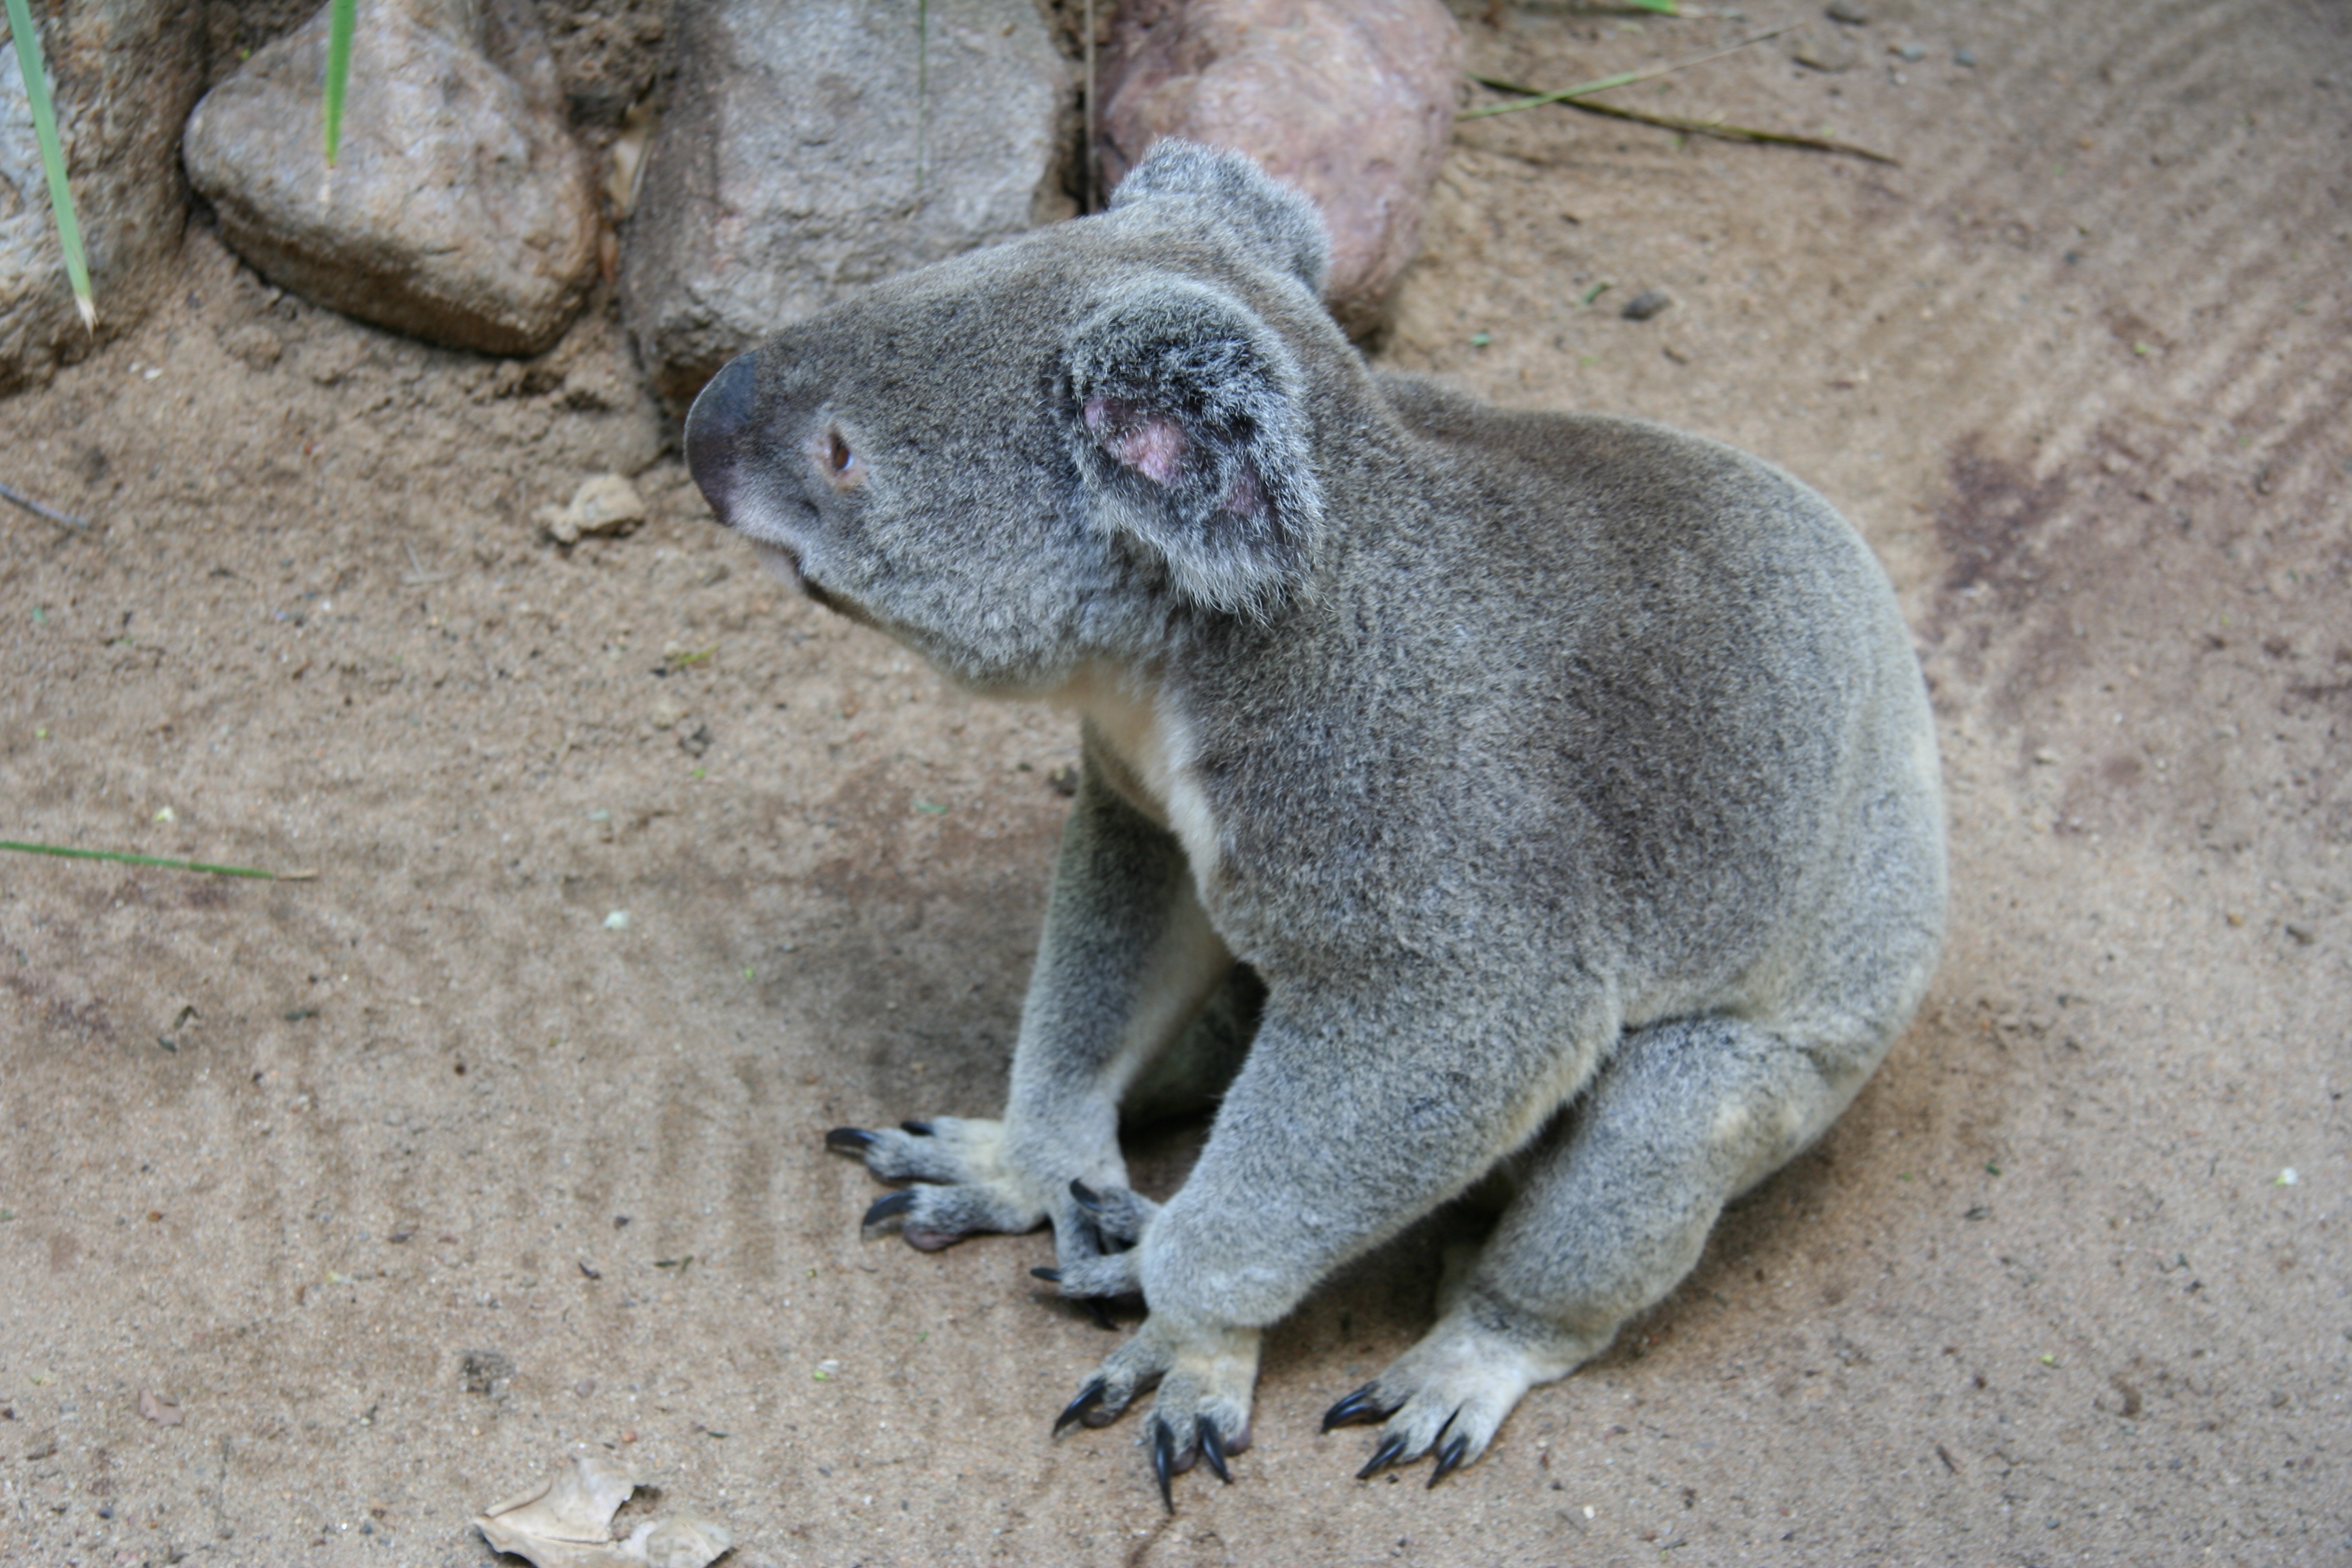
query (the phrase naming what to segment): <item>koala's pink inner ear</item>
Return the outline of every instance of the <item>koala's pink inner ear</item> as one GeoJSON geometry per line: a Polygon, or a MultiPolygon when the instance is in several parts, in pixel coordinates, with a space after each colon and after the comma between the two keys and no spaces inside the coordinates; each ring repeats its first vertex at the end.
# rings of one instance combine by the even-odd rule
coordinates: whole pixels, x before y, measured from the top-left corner
{"type": "Polygon", "coordinates": [[[1246,518],[1264,517],[1268,504],[1265,492],[1255,474],[1244,467],[1235,476],[1221,503],[1221,510],[1246,518]]]}
{"type": "Polygon", "coordinates": [[[1097,395],[1087,400],[1083,413],[1088,433],[1103,449],[1126,467],[1165,487],[1174,485],[1192,443],[1178,421],[1118,399],[1097,395]]]}

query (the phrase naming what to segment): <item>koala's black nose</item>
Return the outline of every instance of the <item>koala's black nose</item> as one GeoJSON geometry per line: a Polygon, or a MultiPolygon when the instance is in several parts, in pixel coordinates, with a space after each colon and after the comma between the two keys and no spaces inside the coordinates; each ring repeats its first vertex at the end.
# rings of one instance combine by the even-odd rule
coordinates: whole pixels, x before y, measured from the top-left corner
{"type": "Polygon", "coordinates": [[[690,473],[724,526],[730,522],[729,508],[737,485],[740,439],[751,420],[755,405],[756,354],[747,353],[727,363],[698,394],[689,410],[685,430],[686,452],[690,473]]]}

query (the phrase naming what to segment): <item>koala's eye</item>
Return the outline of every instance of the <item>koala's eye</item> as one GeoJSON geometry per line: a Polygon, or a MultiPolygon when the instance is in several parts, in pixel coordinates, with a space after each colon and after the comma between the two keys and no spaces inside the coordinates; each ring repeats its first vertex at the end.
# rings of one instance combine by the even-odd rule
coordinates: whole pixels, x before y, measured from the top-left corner
{"type": "Polygon", "coordinates": [[[829,423],[812,437],[807,451],[811,460],[829,485],[837,491],[846,491],[861,486],[866,477],[865,467],[838,426],[829,423]]]}

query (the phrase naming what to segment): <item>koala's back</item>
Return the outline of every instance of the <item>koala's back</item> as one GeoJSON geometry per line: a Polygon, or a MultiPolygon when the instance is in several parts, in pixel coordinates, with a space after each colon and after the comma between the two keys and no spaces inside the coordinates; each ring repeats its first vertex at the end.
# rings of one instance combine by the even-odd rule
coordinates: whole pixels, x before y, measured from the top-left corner
{"type": "Polygon", "coordinates": [[[1941,809],[1931,720],[1907,634],[1885,574],[1856,533],[1821,498],[1776,468],[1725,445],[1630,419],[1502,412],[1422,382],[1383,376],[1376,384],[1407,436],[1385,460],[1349,474],[1354,457],[1326,458],[1346,496],[1328,592],[1243,689],[1212,697],[1197,744],[1204,768],[1223,774],[1236,842],[1265,835],[1265,866],[1298,868],[1298,884],[1260,886],[1265,933],[1295,921],[1481,968],[1559,961],[1609,973],[1629,1020],[1726,1007],[1844,1037],[1854,1022],[1899,1020],[1916,1004],[1940,943],[1943,906],[1941,809]],[[1249,782],[1270,745],[1291,761],[1255,791],[1249,782]]]}

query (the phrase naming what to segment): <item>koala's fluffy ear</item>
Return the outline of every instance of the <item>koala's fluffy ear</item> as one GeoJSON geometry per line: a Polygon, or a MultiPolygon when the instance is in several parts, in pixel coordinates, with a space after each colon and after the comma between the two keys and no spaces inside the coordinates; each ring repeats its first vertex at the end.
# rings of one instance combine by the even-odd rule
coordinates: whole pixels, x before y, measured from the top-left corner
{"type": "Polygon", "coordinates": [[[1071,449],[1102,522],[1134,538],[1165,563],[1179,591],[1202,605],[1242,614],[1267,615],[1304,580],[1322,523],[1322,492],[1313,470],[1302,374],[1286,344],[1238,300],[1190,279],[1160,279],[1140,286],[1080,323],[1066,347],[1067,417],[1071,449]]]}
{"type": "Polygon", "coordinates": [[[1319,299],[1328,267],[1328,237],[1320,212],[1309,198],[1268,175],[1245,154],[1171,138],[1160,141],[1142,162],[1118,184],[1107,206],[1114,211],[1146,202],[1191,202],[1201,206],[1202,223],[1233,232],[1247,242],[1271,269],[1294,273],[1319,299]]]}

